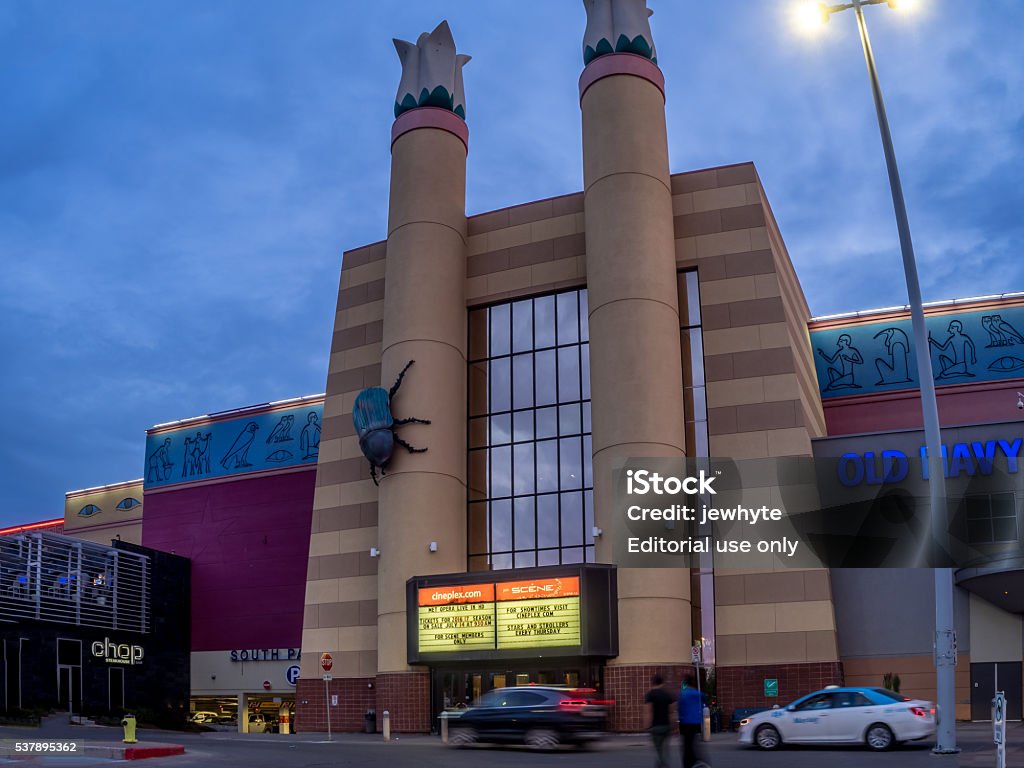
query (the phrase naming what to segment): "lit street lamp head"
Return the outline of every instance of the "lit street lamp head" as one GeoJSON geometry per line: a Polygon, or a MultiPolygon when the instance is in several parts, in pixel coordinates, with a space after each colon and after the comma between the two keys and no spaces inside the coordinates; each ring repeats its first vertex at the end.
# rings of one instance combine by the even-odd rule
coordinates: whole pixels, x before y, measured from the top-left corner
{"type": "Polygon", "coordinates": [[[867,6],[885,4],[891,8],[904,13],[915,10],[917,5],[916,0],[852,0],[852,2],[832,5],[822,2],[816,2],[812,0],[795,5],[793,14],[797,25],[804,33],[811,32],[819,29],[828,22],[832,14],[847,10],[867,6]]]}

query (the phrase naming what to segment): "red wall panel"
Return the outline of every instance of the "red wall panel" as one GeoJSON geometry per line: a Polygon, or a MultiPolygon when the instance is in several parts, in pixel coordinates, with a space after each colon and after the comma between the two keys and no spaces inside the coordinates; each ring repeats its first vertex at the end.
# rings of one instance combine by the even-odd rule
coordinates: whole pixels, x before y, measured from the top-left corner
{"type": "Polygon", "coordinates": [[[192,651],[300,646],[316,470],[199,485],[146,495],[142,544],[192,559],[192,651]]]}
{"type": "MultiPolygon", "coordinates": [[[[917,389],[898,392],[823,399],[828,436],[879,432],[904,429],[922,429],[920,398],[917,389]]],[[[947,386],[936,389],[941,425],[946,426],[968,425],[1024,419],[1024,410],[1017,409],[1017,391],[1024,391],[1024,378],[1016,380],[947,386]]]]}

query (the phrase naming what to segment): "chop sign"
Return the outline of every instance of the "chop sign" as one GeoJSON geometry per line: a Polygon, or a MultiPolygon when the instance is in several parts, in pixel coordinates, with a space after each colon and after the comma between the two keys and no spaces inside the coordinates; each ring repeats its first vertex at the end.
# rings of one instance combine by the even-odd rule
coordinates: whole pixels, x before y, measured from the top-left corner
{"type": "Polygon", "coordinates": [[[97,641],[92,644],[91,648],[93,656],[104,659],[108,663],[132,665],[141,664],[144,656],[144,650],[140,645],[118,644],[112,642],[108,637],[102,641],[97,641]]]}

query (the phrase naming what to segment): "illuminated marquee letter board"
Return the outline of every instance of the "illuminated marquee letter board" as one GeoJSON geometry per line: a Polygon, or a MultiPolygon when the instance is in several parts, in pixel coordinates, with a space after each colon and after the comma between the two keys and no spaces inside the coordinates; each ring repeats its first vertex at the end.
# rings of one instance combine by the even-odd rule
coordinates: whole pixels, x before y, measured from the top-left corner
{"type": "Polygon", "coordinates": [[[588,637],[583,583],[595,582],[598,611],[589,611],[602,627],[592,634],[605,641],[601,645],[608,646],[612,636],[609,623],[609,585],[614,582],[614,569],[597,568],[594,572],[546,575],[509,571],[509,577],[501,580],[480,579],[484,574],[457,574],[458,579],[445,583],[442,576],[410,580],[409,588],[410,659],[511,657],[520,656],[582,654],[588,637]],[[477,581],[467,581],[475,575],[477,581]]]}

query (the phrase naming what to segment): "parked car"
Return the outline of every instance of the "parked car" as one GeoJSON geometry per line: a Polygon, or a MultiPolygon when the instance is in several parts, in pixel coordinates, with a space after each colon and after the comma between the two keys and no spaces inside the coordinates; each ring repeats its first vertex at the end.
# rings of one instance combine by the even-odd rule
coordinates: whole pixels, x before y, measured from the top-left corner
{"type": "Polygon", "coordinates": [[[594,691],[547,686],[525,686],[495,689],[485,694],[471,706],[461,711],[449,712],[449,744],[463,746],[477,742],[520,743],[539,749],[552,748],[560,744],[585,745],[602,737],[607,729],[607,703],[595,700],[594,691]]]}
{"type": "Polygon", "coordinates": [[[218,713],[207,711],[199,711],[194,713],[188,718],[189,722],[197,724],[212,724],[220,721],[221,717],[218,713]]]}
{"type": "Polygon", "coordinates": [[[263,733],[268,732],[267,722],[262,714],[250,714],[248,721],[248,729],[249,733],[263,733]]]}
{"type": "Polygon", "coordinates": [[[877,751],[886,750],[900,742],[924,739],[934,736],[937,722],[936,709],[932,702],[910,698],[883,688],[833,686],[800,698],[784,708],[777,708],[753,714],[739,722],[739,742],[770,750],[788,744],[859,743],[877,751]]]}

